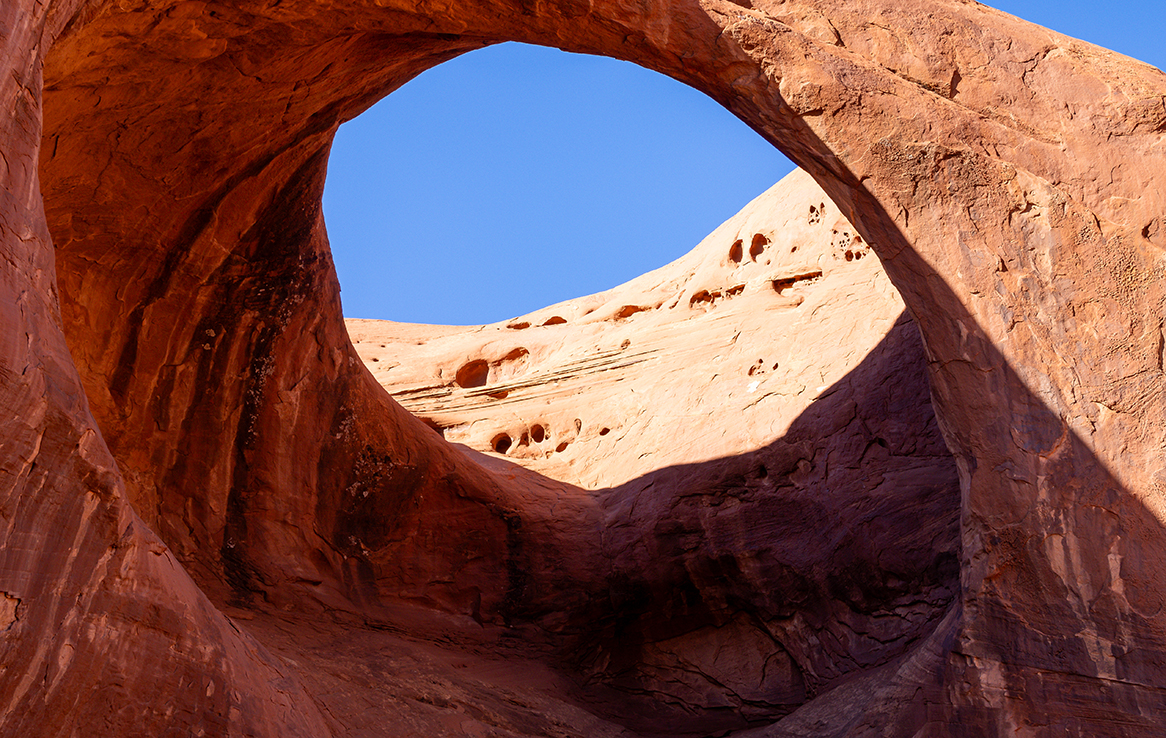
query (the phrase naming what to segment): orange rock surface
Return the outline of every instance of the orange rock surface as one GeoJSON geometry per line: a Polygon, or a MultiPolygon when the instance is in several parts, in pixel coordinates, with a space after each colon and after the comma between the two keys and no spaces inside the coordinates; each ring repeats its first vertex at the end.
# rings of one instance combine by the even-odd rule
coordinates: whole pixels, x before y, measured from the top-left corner
{"type": "Polygon", "coordinates": [[[1165,153],[1166,77],[1159,70],[964,0],[322,1],[12,0],[0,7],[0,410],[0,735],[630,735],[1147,736],[1166,732],[1166,510],[1165,153]],[[765,200],[678,265],[586,302],[556,325],[458,331],[377,359],[428,425],[390,398],[364,366],[344,324],[319,201],[335,128],[425,69],[464,52],[508,39],[631,60],[704,91],[780,147],[820,185],[821,226],[765,200]],[[520,378],[535,370],[582,378],[592,406],[576,410],[549,383],[544,407],[520,378]],[[874,256],[834,261],[824,231],[846,221],[874,256]],[[614,370],[645,378],[652,403],[602,383],[614,370]],[[823,274],[783,252],[802,237],[823,274]],[[875,257],[912,317],[900,319],[875,257]],[[797,348],[823,335],[820,365],[797,348]],[[682,407],[697,420],[661,416],[657,408],[682,407]],[[862,308],[843,316],[851,287],[862,308]],[[699,338],[723,345],[686,354],[699,338]]]}

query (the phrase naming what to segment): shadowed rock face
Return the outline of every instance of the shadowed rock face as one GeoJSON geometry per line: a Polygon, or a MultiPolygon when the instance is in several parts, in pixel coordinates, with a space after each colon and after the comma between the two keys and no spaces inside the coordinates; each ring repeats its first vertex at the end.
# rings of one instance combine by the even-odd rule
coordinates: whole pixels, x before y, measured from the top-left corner
{"type": "MultiPolygon", "coordinates": [[[[960,0],[847,0],[623,2],[134,3],[17,0],[0,9],[2,308],[0,482],[0,622],[4,735],[185,734],[343,735],[357,730],[347,710],[409,717],[360,728],[387,734],[588,734],[658,732],[748,730],[754,735],[1148,735],[1163,731],[1166,615],[1162,614],[1166,424],[1163,416],[1166,76],[1147,66],[960,0]],[[774,520],[808,515],[778,508],[757,480],[734,476],[755,458],[647,474],[665,517],[548,478],[478,463],[393,402],[363,367],[345,332],[319,204],[329,141],[337,126],[429,66],[500,40],[522,40],[630,60],[698,87],[758,130],[809,172],[875,252],[919,329],[938,424],[960,474],[959,546],[922,546],[915,563],[959,551],[958,593],[934,601],[915,632],[879,654],[848,644],[802,653],[787,645],[831,629],[771,629],[817,602],[856,603],[868,614],[919,585],[886,589],[893,565],[840,539],[806,554],[801,567],[727,568],[760,541],[791,541],[774,520]],[[427,646],[399,647],[390,631],[351,636],[366,644],[347,665],[328,660],[329,622],[374,623],[464,651],[464,659],[427,646]],[[683,702],[634,698],[695,663],[749,705],[727,704],[698,684],[683,702]],[[407,710],[374,688],[392,653],[412,653],[434,688],[382,680],[415,697],[407,710]],[[670,504],[688,483],[752,511],[715,526],[698,501],[670,504]],[[492,652],[561,667],[571,683],[494,662],[492,652]],[[831,575],[872,557],[879,562],[871,592],[831,575]],[[806,678],[809,657],[837,654],[832,677],[806,678]],[[605,530],[649,543],[614,550],[595,543],[605,530]],[[793,610],[776,605],[772,591],[800,592],[793,610]],[[220,613],[255,619],[244,629],[220,613]],[[625,648],[605,664],[602,648],[625,648]]],[[[859,390],[909,352],[915,334],[902,323],[850,375],[859,390]]],[[[830,445],[831,405],[774,441],[830,445]]],[[[783,450],[767,447],[779,479],[798,476],[783,450]]],[[[938,592],[955,575],[939,566],[930,577],[938,592]]],[[[941,530],[942,504],[917,516],[941,530]]]]}

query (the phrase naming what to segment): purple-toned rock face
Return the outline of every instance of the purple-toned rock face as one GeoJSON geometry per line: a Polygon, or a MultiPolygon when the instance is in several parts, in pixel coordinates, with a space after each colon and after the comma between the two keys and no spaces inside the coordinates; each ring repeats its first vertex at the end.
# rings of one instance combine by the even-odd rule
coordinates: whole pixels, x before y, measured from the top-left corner
{"type": "MultiPolygon", "coordinates": [[[[1166,242],[1166,77],[1157,69],[961,0],[703,0],[463,2],[10,2],[0,7],[0,312],[0,705],[0,735],[327,735],[1144,736],[1166,732],[1165,534],[1166,242]],[[343,322],[320,206],[328,146],[336,127],[429,66],[504,39],[632,60],[703,90],[778,145],[825,190],[816,216],[850,229],[839,254],[876,253],[911,317],[855,309],[855,335],[830,343],[864,345],[826,374],[781,374],[806,391],[778,390],[780,344],[725,368],[758,403],[695,391],[645,413],[691,412],[694,422],[637,425],[625,411],[597,429],[545,417],[459,438],[432,412],[423,422],[393,401],[362,363],[343,322]],[[659,467],[630,459],[629,444],[670,458],[659,467]],[[553,468],[587,452],[588,470],[559,475],[553,468]]],[[[650,300],[610,304],[610,324],[712,337],[717,314],[809,311],[832,272],[817,262],[763,272],[780,239],[758,226],[719,244],[718,271],[681,294],[673,322],[650,300]]],[[[434,386],[489,407],[520,400],[549,349],[522,342],[501,353],[461,356],[434,386]]],[[[508,333],[587,330],[557,308],[508,333]]],[[[724,354],[712,345],[691,361],[702,372],[724,354]]],[[[649,388],[665,374],[640,365],[649,388]]]]}

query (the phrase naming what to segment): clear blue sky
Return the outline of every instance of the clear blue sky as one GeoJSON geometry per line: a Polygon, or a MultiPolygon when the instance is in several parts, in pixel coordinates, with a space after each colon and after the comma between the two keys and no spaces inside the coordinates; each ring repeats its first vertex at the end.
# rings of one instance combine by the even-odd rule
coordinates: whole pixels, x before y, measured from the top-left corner
{"type": "MultiPolygon", "coordinates": [[[[345,315],[414,322],[472,324],[500,321],[567,299],[610,288],[675,259],[793,168],[788,160],[716,103],[680,83],[627,63],[507,43],[466,55],[426,72],[341,129],[333,146],[324,198],[326,223],[341,284],[345,315]]],[[[1165,67],[1166,0],[1112,0],[1103,4],[1081,0],[997,0],[989,5],[1062,32],[1165,67]]]]}

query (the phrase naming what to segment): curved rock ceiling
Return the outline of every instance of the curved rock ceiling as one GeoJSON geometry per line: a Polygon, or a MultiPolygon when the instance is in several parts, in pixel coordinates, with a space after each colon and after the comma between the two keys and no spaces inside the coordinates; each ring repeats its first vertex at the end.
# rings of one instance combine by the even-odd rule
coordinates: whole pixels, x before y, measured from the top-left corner
{"type": "MultiPolygon", "coordinates": [[[[1166,76],[1151,67],[964,0],[698,0],[461,2],[101,2],[16,0],[2,7],[0,246],[4,323],[0,353],[0,520],[1,732],[6,735],[688,735],[1154,735],[1166,722],[1164,397],[1166,76]],[[693,85],[746,121],[809,173],[877,255],[922,336],[900,326],[867,370],[905,378],[925,363],[935,418],[959,474],[958,572],[932,569],[932,583],[953,589],[910,626],[843,619],[856,639],[799,652],[790,633],[832,633],[830,603],[870,603],[869,615],[922,585],[891,581],[884,551],[824,550],[807,557],[809,580],[779,565],[732,573],[772,522],[801,514],[762,505],[730,545],[697,535],[688,554],[670,548],[694,528],[668,529],[646,511],[602,506],[578,488],[479,462],[393,402],[362,364],[346,333],[319,205],[329,144],[337,126],[425,69],[466,51],[510,39],[627,59],[693,85]],[[726,690],[667,696],[624,675],[683,682],[676,654],[713,664],[705,673],[726,690]],[[660,545],[615,562],[605,558],[604,532],[650,530],[660,545]],[[860,578],[837,575],[858,560],[871,565],[860,578]],[[764,620],[808,624],[775,635],[764,620]]],[[[665,476],[648,502],[657,505],[693,489],[743,496],[751,455],[714,473],[665,476]]],[[[827,441],[847,408],[827,403],[804,431],[827,441]]],[[[781,479],[809,473],[792,455],[772,470],[781,479]]],[[[924,561],[948,546],[938,532],[914,552],[924,561]]],[[[906,534],[942,521],[921,512],[906,534]]]]}

